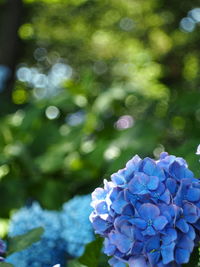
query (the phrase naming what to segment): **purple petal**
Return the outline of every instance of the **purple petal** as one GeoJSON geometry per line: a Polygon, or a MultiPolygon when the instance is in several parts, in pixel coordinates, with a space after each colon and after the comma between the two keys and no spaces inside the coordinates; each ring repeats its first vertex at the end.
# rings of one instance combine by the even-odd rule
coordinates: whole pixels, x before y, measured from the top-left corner
{"type": "Polygon", "coordinates": [[[161,230],[165,227],[168,222],[166,218],[167,217],[162,216],[158,216],[154,221],[153,224],[154,228],[159,231],[161,230]]]}
{"type": "Polygon", "coordinates": [[[138,211],[140,216],[146,220],[146,221],[150,219],[153,219],[159,216],[160,215],[160,211],[158,207],[152,204],[148,203],[141,205],[138,211]]]}

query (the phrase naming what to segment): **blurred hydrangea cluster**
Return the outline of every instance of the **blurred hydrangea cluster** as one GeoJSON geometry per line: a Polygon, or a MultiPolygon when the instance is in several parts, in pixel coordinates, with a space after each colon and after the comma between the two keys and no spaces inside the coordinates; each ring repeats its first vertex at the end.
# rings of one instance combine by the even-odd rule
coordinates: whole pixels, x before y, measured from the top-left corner
{"type": "Polygon", "coordinates": [[[84,250],[85,244],[94,238],[92,227],[88,217],[91,210],[89,203],[92,197],[88,196],[80,196],[75,198],[64,204],[63,208],[61,212],[43,210],[38,203],[34,203],[29,207],[25,207],[16,212],[11,219],[9,230],[9,236],[11,237],[25,233],[34,228],[42,226],[45,230],[44,234],[39,242],[33,244],[28,248],[22,251],[13,254],[6,259],[7,262],[11,263],[15,266],[26,267],[49,267],[56,266],[64,267],[68,258],[72,258],[81,255],[84,250]],[[80,234],[80,220],[81,222],[81,228],[82,234],[80,234]],[[67,230],[63,227],[70,227],[67,230]],[[85,204],[88,202],[87,207],[85,204]]]}
{"type": "Polygon", "coordinates": [[[92,242],[94,239],[94,234],[92,230],[92,226],[89,220],[89,216],[93,209],[90,206],[91,198],[90,194],[85,196],[77,196],[72,199],[63,205],[63,209],[61,213],[61,217],[62,229],[61,236],[66,242],[65,248],[67,253],[72,257],[78,257],[82,255],[86,244],[92,242]]]}
{"type": "Polygon", "coordinates": [[[6,251],[6,246],[3,240],[0,239],[0,262],[4,261],[4,255],[6,251]]]}
{"type": "Polygon", "coordinates": [[[24,207],[14,214],[11,220],[9,231],[9,236],[12,237],[18,235],[24,234],[30,230],[34,228],[42,226],[45,230],[45,231],[40,241],[33,244],[28,248],[22,251],[13,254],[6,259],[7,262],[11,263],[15,266],[26,267],[28,266],[33,267],[51,267],[51,266],[59,263],[64,264],[65,260],[65,253],[62,247],[62,240],[60,239],[59,232],[61,227],[58,212],[52,211],[43,210],[38,203],[34,203],[29,207],[24,207]]]}
{"type": "Polygon", "coordinates": [[[93,211],[90,218],[96,233],[105,237],[104,246],[104,252],[109,256],[113,256],[109,261],[110,265],[116,267],[124,267],[127,265],[137,267],[163,266],[168,267],[175,267],[188,262],[192,251],[199,239],[200,221],[200,181],[194,177],[193,173],[188,168],[186,161],[182,158],[176,157],[163,152],[160,156],[160,159],[156,161],[149,158],[142,159],[137,155],[127,162],[126,167],[113,174],[110,182],[104,180],[104,188],[97,188],[92,194],[92,203],[93,211]]]}

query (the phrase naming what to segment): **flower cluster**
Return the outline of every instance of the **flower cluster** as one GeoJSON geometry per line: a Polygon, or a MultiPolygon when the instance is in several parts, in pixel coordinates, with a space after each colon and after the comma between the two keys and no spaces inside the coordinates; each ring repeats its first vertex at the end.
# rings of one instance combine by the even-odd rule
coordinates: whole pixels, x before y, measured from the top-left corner
{"type": "Polygon", "coordinates": [[[93,229],[88,217],[91,211],[89,204],[91,200],[91,195],[83,196],[76,197],[63,205],[63,208],[60,212],[43,210],[38,203],[34,203],[29,207],[25,207],[16,212],[11,219],[9,230],[9,236],[11,237],[25,233],[34,228],[42,226],[45,230],[44,234],[39,242],[33,244],[28,248],[22,251],[13,254],[6,259],[7,262],[22,267],[49,267],[56,266],[64,267],[68,258],[78,257],[83,253],[85,245],[94,239],[93,229]]]}
{"type": "Polygon", "coordinates": [[[94,240],[94,235],[91,223],[89,220],[89,216],[92,210],[91,206],[90,208],[91,197],[89,194],[84,196],[77,196],[72,199],[63,205],[63,208],[60,216],[61,216],[62,229],[61,234],[62,239],[64,239],[66,243],[66,247],[65,248],[70,257],[78,257],[82,255],[86,244],[94,240]]]}
{"type": "Polygon", "coordinates": [[[33,267],[53,267],[51,266],[59,263],[64,267],[66,255],[64,250],[62,247],[62,241],[60,237],[60,229],[61,227],[59,217],[59,212],[43,210],[38,203],[34,202],[30,207],[25,207],[16,212],[11,219],[9,230],[9,236],[11,237],[27,233],[31,229],[42,226],[45,230],[45,231],[40,241],[32,244],[30,247],[22,251],[13,254],[6,259],[7,262],[11,263],[15,266],[26,267],[28,266],[33,267]]]}
{"type": "Polygon", "coordinates": [[[3,240],[0,239],[0,262],[4,261],[4,255],[6,251],[6,246],[3,240]]]}
{"type": "Polygon", "coordinates": [[[109,262],[111,266],[118,267],[124,267],[127,265],[137,267],[163,266],[168,267],[180,266],[189,261],[190,255],[198,239],[200,227],[200,181],[194,177],[193,173],[189,170],[185,160],[162,152],[159,160],[155,161],[149,158],[142,159],[137,155],[128,162],[125,168],[112,175],[110,182],[104,180],[104,188],[97,188],[92,194],[92,203],[93,211],[90,218],[96,233],[105,237],[104,246],[104,251],[108,256],[113,256],[109,262]]]}

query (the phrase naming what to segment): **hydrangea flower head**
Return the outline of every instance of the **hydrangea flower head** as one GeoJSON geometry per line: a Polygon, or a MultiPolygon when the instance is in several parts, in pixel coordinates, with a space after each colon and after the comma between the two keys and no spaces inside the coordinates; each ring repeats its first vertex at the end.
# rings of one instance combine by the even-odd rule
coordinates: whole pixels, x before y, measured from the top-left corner
{"type": "Polygon", "coordinates": [[[4,241],[0,239],[0,262],[4,261],[4,257],[6,250],[6,245],[4,241]]]}
{"type": "Polygon", "coordinates": [[[200,181],[194,177],[193,173],[188,168],[186,161],[182,158],[176,157],[165,152],[162,152],[158,161],[148,158],[142,159],[137,155],[127,162],[126,167],[113,174],[110,181],[104,180],[104,188],[97,188],[92,194],[92,200],[91,204],[93,211],[90,216],[91,221],[96,233],[105,238],[104,245],[104,251],[107,255],[112,257],[109,261],[110,265],[116,267],[125,267],[127,263],[131,267],[148,267],[152,266],[165,267],[179,266],[188,262],[192,251],[197,241],[197,236],[200,229],[200,181]]]}
{"type": "Polygon", "coordinates": [[[92,226],[89,220],[89,216],[92,210],[91,206],[90,208],[91,197],[89,194],[84,196],[76,196],[72,199],[64,204],[61,214],[62,229],[61,236],[65,241],[66,245],[65,249],[69,256],[73,257],[78,257],[82,255],[86,244],[94,240],[94,234],[92,226]]]}
{"type": "Polygon", "coordinates": [[[63,248],[63,242],[60,237],[60,232],[61,226],[59,217],[59,213],[55,211],[51,211],[43,210],[38,203],[34,202],[31,207],[25,207],[16,212],[11,219],[9,230],[9,236],[12,237],[17,235],[24,234],[30,230],[37,227],[44,227],[45,231],[40,241],[32,244],[30,247],[22,251],[13,254],[6,259],[7,262],[11,263],[15,266],[26,267],[51,267],[56,264],[60,263],[62,267],[65,266],[66,257],[65,252],[63,248]]]}

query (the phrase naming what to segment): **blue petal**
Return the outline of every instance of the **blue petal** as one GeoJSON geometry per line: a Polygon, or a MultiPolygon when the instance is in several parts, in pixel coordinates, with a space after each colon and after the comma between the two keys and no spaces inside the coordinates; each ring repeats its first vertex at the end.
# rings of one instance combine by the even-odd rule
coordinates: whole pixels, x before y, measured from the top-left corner
{"type": "Polygon", "coordinates": [[[184,217],[186,221],[190,223],[194,223],[199,219],[198,212],[196,206],[194,206],[194,205],[190,203],[186,203],[183,208],[184,217]]]}
{"type": "Polygon", "coordinates": [[[128,185],[128,189],[134,194],[147,194],[148,192],[147,184],[149,180],[149,177],[143,173],[139,173],[139,171],[129,183],[128,185]]]}
{"type": "Polygon", "coordinates": [[[156,190],[159,184],[159,178],[155,176],[151,176],[149,177],[150,179],[147,185],[149,190],[156,190]]]}
{"type": "Polygon", "coordinates": [[[136,154],[133,158],[126,163],[126,167],[127,169],[131,169],[132,171],[133,172],[138,170],[139,163],[141,162],[141,158],[137,155],[136,154]]]}
{"type": "Polygon", "coordinates": [[[99,217],[95,217],[93,220],[92,224],[94,228],[96,233],[100,233],[100,234],[106,230],[110,227],[110,224],[106,221],[103,220],[99,217]]]}
{"type": "Polygon", "coordinates": [[[134,224],[136,226],[141,229],[146,229],[147,225],[146,221],[142,219],[138,218],[134,218],[129,221],[134,224]]]}
{"type": "Polygon", "coordinates": [[[126,264],[113,257],[114,258],[112,258],[107,262],[113,267],[126,267],[126,264]]]}
{"type": "Polygon", "coordinates": [[[176,180],[172,179],[173,178],[168,178],[166,181],[166,185],[171,194],[175,194],[175,193],[177,189],[177,184],[176,180]]]}
{"type": "Polygon", "coordinates": [[[124,177],[118,173],[113,173],[115,174],[111,175],[111,179],[116,185],[120,186],[126,184],[126,181],[124,177]]]}
{"type": "Polygon", "coordinates": [[[151,266],[157,266],[157,264],[159,261],[161,256],[160,251],[155,251],[151,253],[149,253],[147,254],[149,262],[150,262],[151,266]]]}
{"type": "Polygon", "coordinates": [[[141,256],[142,257],[131,257],[129,260],[129,266],[140,267],[147,267],[150,265],[147,265],[145,258],[141,256]]]}
{"type": "Polygon", "coordinates": [[[194,230],[193,226],[189,225],[189,231],[187,233],[188,237],[192,240],[194,240],[196,238],[196,234],[194,230]]]}
{"type": "Polygon", "coordinates": [[[159,231],[161,230],[165,227],[168,222],[166,218],[167,217],[162,216],[158,216],[154,221],[153,224],[154,228],[159,231]]]}
{"type": "Polygon", "coordinates": [[[145,158],[143,161],[143,171],[147,174],[153,176],[155,176],[159,177],[160,181],[161,181],[165,180],[165,176],[163,170],[158,166],[156,164],[153,160],[149,158],[145,158]]]}
{"type": "Polygon", "coordinates": [[[124,235],[123,235],[119,233],[110,233],[109,236],[109,238],[112,244],[113,244],[117,247],[119,251],[123,253],[127,253],[130,249],[132,244],[131,240],[124,235]]]}
{"type": "Polygon", "coordinates": [[[194,176],[192,172],[183,165],[181,165],[176,161],[172,163],[169,169],[171,175],[178,180],[180,180],[184,178],[193,178],[194,176]]]}
{"type": "Polygon", "coordinates": [[[104,189],[100,188],[96,188],[92,194],[92,200],[104,200],[106,196],[106,191],[104,189]]]}
{"type": "Polygon", "coordinates": [[[111,206],[114,211],[119,214],[121,214],[124,207],[128,204],[124,199],[124,192],[122,192],[124,191],[120,192],[117,198],[112,204],[111,206]]]}
{"type": "Polygon", "coordinates": [[[135,213],[134,207],[130,204],[128,204],[123,208],[122,213],[124,215],[133,216],[135,213]]]}
{"type": "Polygon", "coordinates": [[[156,234],[156,233],[153,227],[151,226],[149,226],[145,229],[147,230],[142,231],[143,235],[147,235],[152,236],[156,234]]]}
{"type": "Polygon", "coordinates": [[[166,228],[164,235],[162,237],[162,241],[164,245],[166,245],[177,239],[177,234],[176,230],[172,228],[168,228],[167,230],[166,228]]]}
{"type": "Polygon", "coordinates": [[[189,230],[189,226],[185,220],[183,219],[179,219],[176,223],[176,225],[182,232],[187,233],[189,230]]]}
{"type": "Polygon", "coordinates": [[[194,244],[193,240],[190,239],[187,235],[183,235],[181,239],[180,239],[178,243],[178,247],[189,251],[192,252],[194,247],[194,244]]]}
{"type": "Polygon", "coordinates": [[[110,243],[110,241],[107,237],[104,242],[104,253],[109,256],[113,255],[116,249],[116,246],[110,243]]]}
{"type": "Polygon", "coordinates": [[[179,248],[178,247],[175,251],[175,259],[178,264],[182,264],[187,263],[189,262],[190,254],[191,253],[187,250],[179,248]]]}
{"type": "Polygon", "coordinates": [[[144,204],[142,204],[139,209],[138,211],[141,217],[145,219],[146,221],[150,219],[153,219],[160,215],[160,211],[158,207],[152,204],[148,203],[144,204]]]}
{"type": "Polygon", "coordinates": [[[128,238],[133,240],[134,238],[134,227],[130,224],[126,222],[127,223],[122,224],[120,230],[120,232],[124,235],[128,237],[128,238]]]}
{"type": "Polygon", "coordinates": [[[156,167],[156,163],[150,158],[146,157],[143,161],[142,163],[142,167],[141,165],[143,171],[147,174],[149,175],[153,175],[154,170],[156,167]]]}
{"type": "Polygon", "coordinates": [[[188,188],[187,195],[187,199],[192,202],[199,201],[200,199],[200,189],[196,188],[190,188],[189,190],[188,188]]]}
{"type": "Polygon", "coordinates": [[[107,205],[105,201],[103,201],[99,202],[96,206],[96,210],[98,214],[104,214],[108,213],[108,210],[107,205]]]}
{"type": "Polygon", "coordinates": [[[160,200],[161,200],[167,204],[171,203],[170,202],[170,194],[168,190],[164,190],[166,191],[160,196],[160,200]]]}
{"type": "Polygon", "coordinates": [[[149,253],[154,250],[160,249],[160,237],[161,236],[157,235],[156,236],[149,238],[146,244],[145,248],[148,253],[149,253]]]}
{"type": "Polygon", "coordinates": [[[174,261],[174,252],[175,244],[173,241],[172,243],[167,245],[163,245],[161,248],[161,252],[163,259],[163,263],[166,264],[170,263],[170,262],[174,261]]]}
{"type": "Polygon", "coordinates": [[[121,189],[117,187],[113,187],[115,188],[112,188],[110,192],[110,196],[109,196],[111,201],[114,202],[117,198],[121,190],[121,189]]]}

